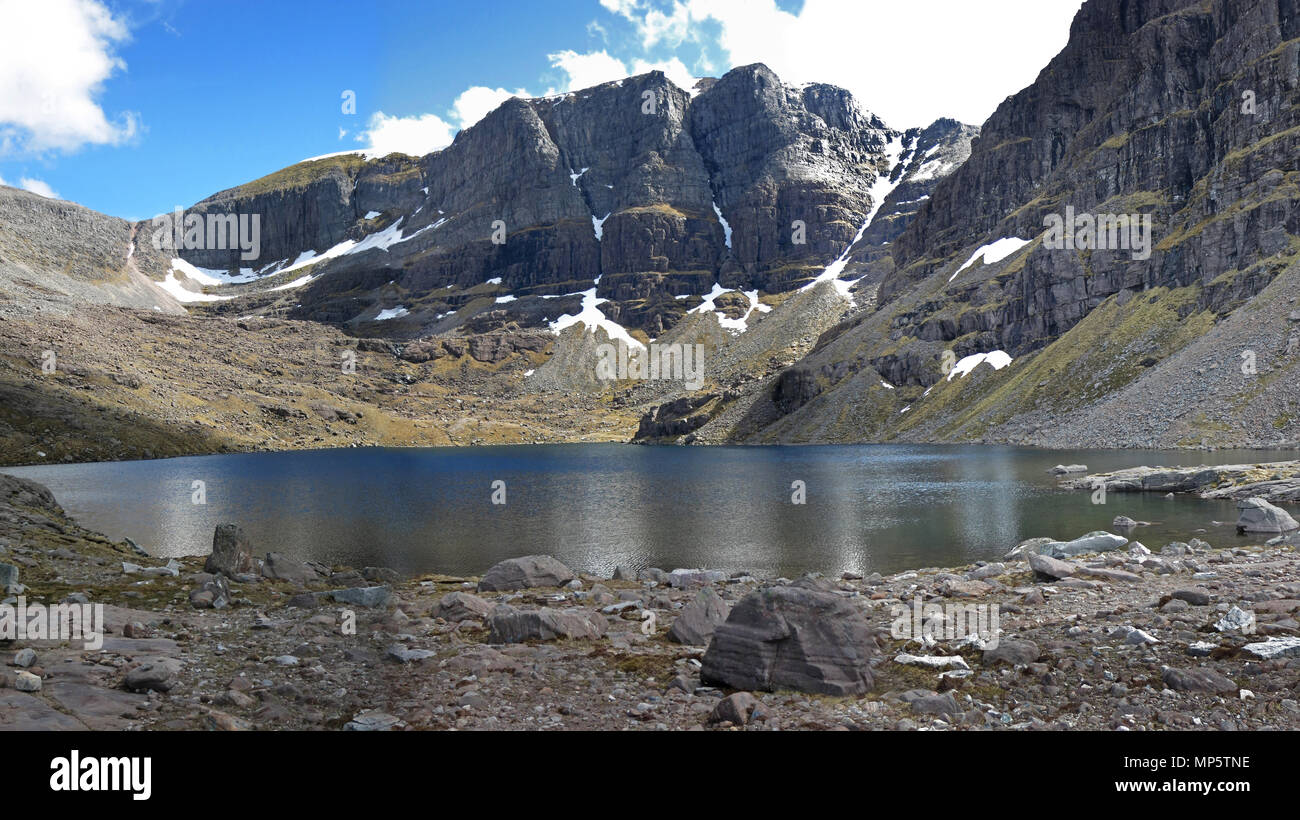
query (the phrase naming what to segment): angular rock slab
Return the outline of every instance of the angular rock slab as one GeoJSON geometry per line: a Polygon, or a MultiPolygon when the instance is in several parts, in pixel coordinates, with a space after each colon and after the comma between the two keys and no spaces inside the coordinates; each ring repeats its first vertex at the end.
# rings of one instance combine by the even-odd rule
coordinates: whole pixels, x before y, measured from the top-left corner
{"type": "Polygon", "coordinates": [[[791,586],[776,586],[752,592],[734,606],[726,622],[716,627],[713,638],[702,660],[701,682],[716,684],[736,689],[769,691],[788,689],[817,694],[841,695],[860,694],[870,689],[873,683],[869,662],[876,652],[875,634],[863,614],[851,601],[835,594],[791,586]]]}
{"type": "Polygon", "coordinates": [[[528,640],[583,639],[600,638],[605,632],[608,625],[606,619],[598,613],[579,610],[521,610],[505,604],[499,604],[493,609],[489,617],[489,642],[494,643],[520,643],[528,640]]]}
{"type": "Polygon", "coordinates": [[[491,567],[483,576],[477,588],[481,591],[506,591],[537,587],[558,587],[562,586],[575,578],[574,573],[552,556],[544,555],[529,555],[505,560],[491,567]]]}
{"type": "Polygon", "coordinates": [[[1236,502],[1239,515],[1236,528],[1242,532],[1266,532],[1277,533],[1286,532],[1300,528],[1300,525],[1289,513],[1261,498],[1245,498],[1236,502]]]}
{"type": "Polygon", "coordinates": [[[445,594],[432,609],[431,613],[432,617],[445,619],[450,622],[457,622],[469,619],[485,620],[493,607],[488,601],[468,593],[456,591],[445,594]]]}
{"type": "Polygon", "coordinates": [[[706,587],[698,593],[693,601],[685,607],[674,621],[667,634],[668,640],[686,645],[707,646],[717,626],[726,621],[730,610],[727,604],[711,587],[706,587]]]}
{"type": "Polygon", "coordinates": [[[88,731],[87,725],[73,717],[56,710],[39,697],[9,689],[0,689],[0,731],[88,731]]]}

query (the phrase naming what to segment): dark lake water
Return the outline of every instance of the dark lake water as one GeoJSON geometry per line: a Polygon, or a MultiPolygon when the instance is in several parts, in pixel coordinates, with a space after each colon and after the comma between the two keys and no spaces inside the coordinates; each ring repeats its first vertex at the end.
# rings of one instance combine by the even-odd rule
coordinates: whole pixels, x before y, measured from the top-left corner
{"type": "Polygon", "coordinates": [[[1093,471],[1145,464],[1169,466],[1295,459],[1296,451],[1060,451],[1010,447],[877,445],[777,447],[651,447],[611,444],[557,445],[411,449],[370,448],[208,456],[145,461],[9,468],[3,471],[44,482],[79,523],[117,539],[128,535],[159,557],[208,553],[215,524],[231,521],[243,526],[258,553],[277,551],[334,564],[389,566],[402,571],[478,574],[502,558],[532,553],[551,553],[576,570],[610,574],[615,566],[701,567],[766,574],[886,572],[995,559],[1024,538],[1046,535],[1066,539],[1109,526],[1118,513],[1154,523],[1131,535],[1152,548],[1198,535],[1216,546],[1246,543],[1227,522],[1236,521],[1232,503],[1144,494],[1109,494],[1106,505],[1093,505],[1088,492],[1059,491],[1047,468],[1059,463],[1083,463],[1093,471]],[[791,503],[795,480],[806,485],[806,504],[791,503]],[[505,505],[491,503],[495,481],[505,481],[505,505]],[[194,481],[205,482],[206,504],[192,503],[194,481]]]}

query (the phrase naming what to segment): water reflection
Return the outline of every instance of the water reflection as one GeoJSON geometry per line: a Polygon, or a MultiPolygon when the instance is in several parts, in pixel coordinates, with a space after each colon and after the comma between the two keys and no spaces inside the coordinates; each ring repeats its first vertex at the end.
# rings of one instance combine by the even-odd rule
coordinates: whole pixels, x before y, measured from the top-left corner
{"type": "Polygon", "coordinates": [[[159,556],[207,553],[216,523],[240,522],[260,552],[275,551],[336,564],[391,566],[405,572],[478,573],[501,558],[533,552],[554,554],[574,568],[606,575],[616,566],[705,567],[791,576],[805,571],[870,573],[995,559],[1022,539],[1042,535],[1065,538],[1108,527],[1117,513],[1154,523],[1131,535],[1153,548],[1197,535],[1220,545],[1243,543],[1230,526],[1210,522],[1236,520],[1231,503],[1111,493],[1107,505],[1092,505],[1088,493],[1060,493],[1046,470],[1056,463],[1086,463],[1095,471],[1139,464],[1235,463],[1294,458],[1295,452],[1053,451],[1006,447],[870,445],[862,446],[659,448],[618,445],[552,445],[485,448],[366,449],[230,455],[119,463],[7,469],[44,482],[82,523],[117,538],[129,535],[159,556]],[[805,481],[807,503],[791,503],[791,483],[805,481]],[[206,482],[206,505],[191,503],[194,480],[206,482]],[[492,504],[493,481],[505,481],[507,504],[492,504]]]}

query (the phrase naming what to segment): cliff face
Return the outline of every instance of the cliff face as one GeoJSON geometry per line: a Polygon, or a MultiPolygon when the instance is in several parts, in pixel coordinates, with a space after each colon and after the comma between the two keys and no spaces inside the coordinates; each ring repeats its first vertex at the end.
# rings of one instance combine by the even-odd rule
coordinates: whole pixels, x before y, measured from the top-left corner
{"type": "Polygon", "coordinates": [[[1129,398],[1124,416],[1101,424],[1107,435],[1087,437],[1097,443],[1170,444],[1288,440],[1295,435],[1289,380],[1277,378],[1295,363],[1285,346],[1248,321],[1233,323],[1232,344],[1213,357],[1193,342],[1228,316],[1274,311],[1264,304],[1297,299],[1283,273],[1300,260],[1300,18],[1296,0],[1089,0],[1074,19],[1068,44],[1029,87],[1007,99],[981,128],[966,162],[939,183],[892,245],[874,312],[859,313],[823,336],[816,349],[782,380],[779,401],[766,393],[753,400],[778,419],[762,427],[733,427],[722,436],[750,440],[1004,440],[1061,444],[1083,434],[1058,435],[1068,421],[1120,390],[1129,398]],[[1271,421],[1259,430],[1244,408],[1260,384],[1240,379],[1211,396],[1182,388],[1170,395],[1168,373],[1194,374],[1218,367],[1236,373],[1245,350],[1268,359],[1271,421]],[[1125,215],[1151,224],[1146,248],[1054,243],[1047,219],[1072,214],[1098,218],[1125,215]],[[982,368],[949,381],[945,364],[999,349],[1015,361],[1005,369],[982,368]],[[1170,405],[1147,418],[1140,395],[1147,405],[1170,405]],[[1228,402],[1197,423],[1205,405],[1228,402]]]}
{"type": "MultiPolygon", "coordinates": [[[[538,324],[559,314],[535,300],[596,289],[606,317],[654,336],[672,326],[717,283],[728,289],[781,293],[806,284],[848,247],[883,194],[878,182],[895,172],[904,136],[859,107],[848,92],[829,85],[786,86],[765,66],[753,64],[686,91],[656,72],[555,97],[507,102],[456,138],[448,148],[418,159],[396,155],[369,162],[354,154],[304,163],[200,202],[192,212],[261,215],[263,253],[256,262],[241,261],[236,251],[186,250],[180,254],[199,268],[273,276],[309,251],[321,256],[349,241],[356,247],[267,281],[273,287],[310,273],[310,284],[295,286],[293,315],[328,321],[361,323],[400,303],[403,319],[371,330],[410,337],[447,331],[467,320],[483,321],[486,297],[503,298],[498,324],[538,324]],[[372,241],[387,230],[389,242],[372,241]]],[[[951,122],[937,138],[970,133],[951,122]]]]}
{"type": "Polygon", "coordinates": [[[1035,238],[1044,233],[1044,217],[1072,207],[1076,213],[1151,214],[1154,246],[1149,259],[1134,259],[1132,253],[1101,250],[1090,254],[1033,247],[1019,270],[988,289],[980,277],[962,277],[950,290],[951,299],[988,305],[962,320],[926,327],[939,312],[912,314],[906,321],[944,342],[975,332],[980,344],[1019,353],[1037,349],[1065,332],[1105,299],[1125,289],[1204,286],[1198,306],[1222,312],[1259,292],[1279,269],[1263,260],[1291,250],[1289,237],[1300,232],[1300,214],[1294,204],[1298,114],[1295,109],[1298,21],[1294,0],[1239,0],[1208,3],[1191,0],[1094,0],[1083,7],[1072,26],[1069,43],[1030,87],[1008,99],[982,128],[968,161],[940,185],[894,248],[895,273],[882,284],[881,299],[887,301],[971,251],[972,239],[1035,238]]]}

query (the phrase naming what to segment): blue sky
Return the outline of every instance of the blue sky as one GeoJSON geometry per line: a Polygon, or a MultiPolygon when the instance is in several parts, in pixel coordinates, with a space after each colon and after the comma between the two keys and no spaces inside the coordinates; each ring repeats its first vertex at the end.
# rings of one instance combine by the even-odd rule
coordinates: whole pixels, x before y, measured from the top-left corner
{"type": "Polygon", "coordinates": [[[682,83],[750,62],[765,61],[788,82],[825,81],[849,87],[862,105],[898,128],[923,125],[944,114],[980,124],[1001,99],[1025,86],[1063,44],[1079,0],[911,0],[553,0],[473,2],[238,0],[0,0],[0,180],[126,218],[144,219],[315,155],[366,148],[424,153],[445,143],[509,95],[565,91],[658,67],[682,83]],[[355,91],[355,114],[343,113],[343,92],[355,91]]]}

